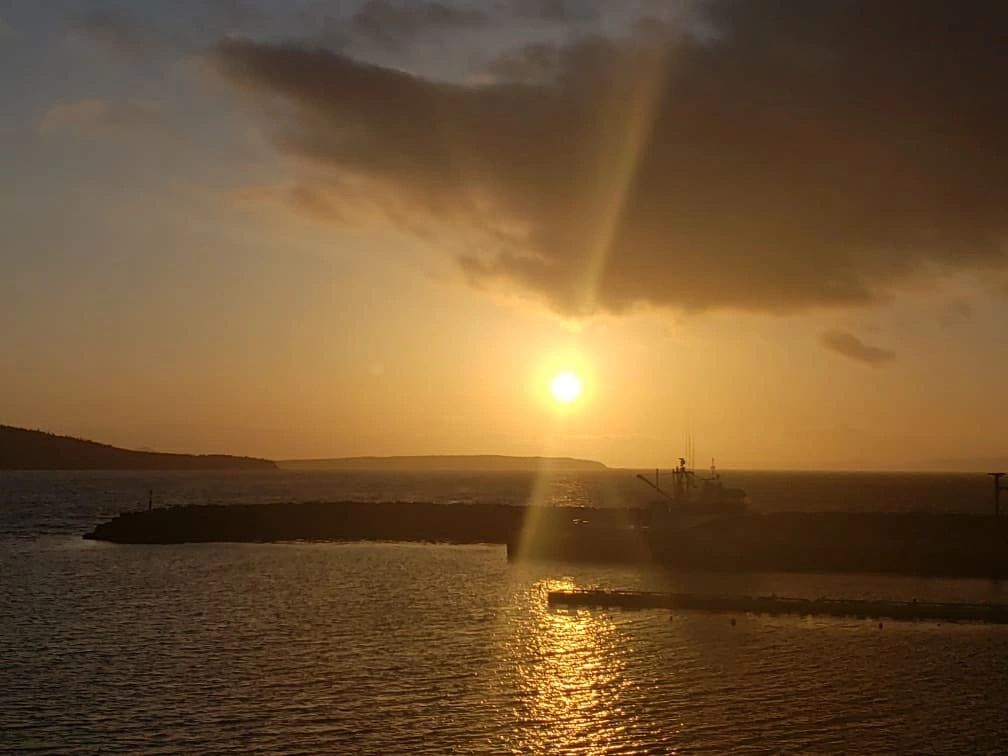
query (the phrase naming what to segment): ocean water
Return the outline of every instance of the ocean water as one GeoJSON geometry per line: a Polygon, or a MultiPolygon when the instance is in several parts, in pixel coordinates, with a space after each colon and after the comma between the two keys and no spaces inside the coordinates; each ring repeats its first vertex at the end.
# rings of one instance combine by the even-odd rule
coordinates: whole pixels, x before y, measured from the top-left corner
{"type": "MultiPolygon", "coordinates": [[[[522,473],[403,473],[275,470],[227,472],[48,471],[0,471],[0,536],[78,533],[125,510],[146,508],[151,492],[155,507],[190,504],[360,500],[437,501],[485,501],[509,503],[537,503],[552,506],[581,505],[604,507],[644,505],[654,498],[652,490],[635,478],[636,471],[612,470],[601,472],[545,475],[522,473]]],[[[988,512],[992,509],[992,485],[987,475],[954,473],[842,473],[729,471],[722,474],[726,485],[746,489],[755,511],[923,511],[988,512]]]]}
{"type": "MultiPolygon", "coordinates": [[[[0,753],[452,753],[634,753],[760,751],[841,752],[999,752],[1008,741],[1008,628],[974,624],[873,622],[869,620],[749,616],[659,611],[550,610],[544,597],[551,587],[583,587],[1008,602],[1008,586],[992,581],[845,575],[725,575],[548,563],[508,564],[503,547],[372,543],[125,546],[82,541],[80,534],[121,509],[145,505],[148,489],[158,503],[316,500],[349,498],[490,499],[613,505],[639,494],[618,474],[564,476],[538,483],[523,476],[437,475],[278,474],[0,473],[0,753]]],[[[759,509],[965,509],[989,507],[989,481],[969,476],[798,476],[739,474],[726,482],[746,486],[759,509]],[[758,492],[775,493],[772,506],[758,492]]]]}

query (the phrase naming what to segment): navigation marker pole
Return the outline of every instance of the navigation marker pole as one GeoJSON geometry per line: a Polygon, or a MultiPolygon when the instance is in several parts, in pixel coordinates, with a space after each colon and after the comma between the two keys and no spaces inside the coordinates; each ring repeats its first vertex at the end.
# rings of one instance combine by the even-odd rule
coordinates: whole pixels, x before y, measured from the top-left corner
{"type": "Polygon", "coordinates": [[[995,519],[999,518],[1000,512],[1000,495],[1002,490],[1008,491],[1008,487],[1002,486],[999,480],[1006,474],[1003,472],[995,472],[987,474],[993,478],[994,488],[994,509],[995,519]]]}

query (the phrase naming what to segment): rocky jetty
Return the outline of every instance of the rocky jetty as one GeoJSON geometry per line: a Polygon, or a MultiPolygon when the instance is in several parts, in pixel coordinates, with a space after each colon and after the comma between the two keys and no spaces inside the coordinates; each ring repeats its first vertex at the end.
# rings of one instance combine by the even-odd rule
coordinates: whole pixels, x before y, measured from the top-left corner
{"type": "Polygon", "coordinates": [[[549,559],[594,562],[628,562],[653,563],[679,568],[731,571],[873,572],[939,576],[1008,577],[1008,527],[989,516],[951,514],[839,513],[782,513],[652,519],[646,510],[511,506],[500,504],[450,504],[411,502],[342,502],[214,506],[190,506],[126,513],[98,526],[84,538],[122,543],[251,542],[306,540],[345,541],[368,540],[506,544],[511,559],[549,559]]]}
{"type": "Polygon", "coordinates": [[[506,543],[520,532],[524,509],[505,505],[461,505],[415,502],[337,502],[242,505],[209,505],[174,507],[123,513],[111,521],[99,525],[84,538],[122,543],[259,542],[305,540],[340,541],[376,540],[469,543],[506,543]]]}
{"type": "Polygon", "coordinates": [[[581,590],[549,591],[548,602],[551,606],[601,608],[691,610],[726,613],[874,618],[881,618],[908,621],[924,620],[1008,624],[1008,604],[976,603],[952,603],[846,599],[820,597],[815,599],[768,596],[729,596],[623,591],[581,590]]]}

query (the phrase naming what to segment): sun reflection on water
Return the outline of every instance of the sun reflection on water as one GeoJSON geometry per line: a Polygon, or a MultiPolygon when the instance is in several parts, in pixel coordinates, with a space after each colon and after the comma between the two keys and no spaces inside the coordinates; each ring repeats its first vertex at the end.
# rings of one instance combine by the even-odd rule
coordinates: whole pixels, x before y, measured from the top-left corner
{"type": "Polygon", "coordinates": [[[630,683],[625,675],[627,654],[632,652],[627,638],[611,615],[600,612],[554,610],[547,607],[546,596],[549,591],[576,588],[573,580],[544,579],[532,587],[532,603],[521,627],[515,627],[510,639],[515,681],[521,692],[519,716],[522,725],[512,734],[511,747],[518,752],[553,752],[575,750],[586,753],[600,753],[613,743],[617,735],[634,717],[624,705],[626,688],[630,683]]]}

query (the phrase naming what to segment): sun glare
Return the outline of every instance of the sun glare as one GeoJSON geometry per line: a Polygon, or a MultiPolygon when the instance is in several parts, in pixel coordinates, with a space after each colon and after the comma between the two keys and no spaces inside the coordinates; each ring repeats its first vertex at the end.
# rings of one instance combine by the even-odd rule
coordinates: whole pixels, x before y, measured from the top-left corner
{"type": "Polygon", "coordinates": [[[568,404],[577,400],[581,393],[582,389],[582,384],[580,378],[570,371],[564,371],[554,376],[551,381],[550,385],[550,389],[554,399],[564,404],[568,404]]]}

